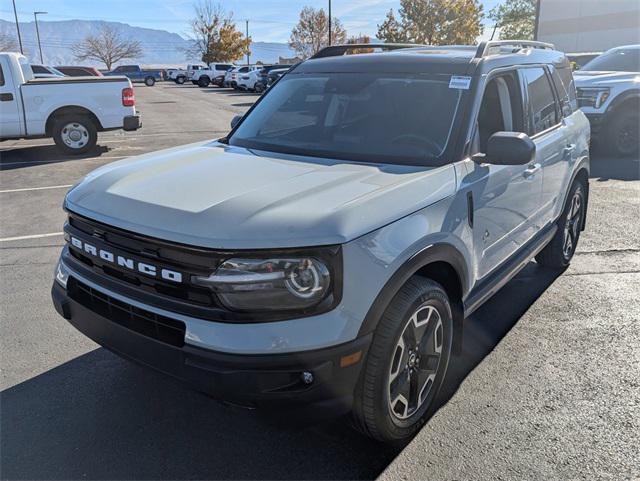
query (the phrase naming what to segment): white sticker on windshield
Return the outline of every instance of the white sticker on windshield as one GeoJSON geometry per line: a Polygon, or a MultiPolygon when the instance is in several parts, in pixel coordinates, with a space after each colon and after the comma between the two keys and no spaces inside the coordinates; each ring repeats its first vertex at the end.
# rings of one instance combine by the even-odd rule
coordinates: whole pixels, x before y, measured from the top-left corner
{"type": "Polygon", "coordinates": [[[471,77],[465,76],[452,76],[449,84],[449,88],[454,89],[461,89],[468,90],[470,87],[471,77]]]}

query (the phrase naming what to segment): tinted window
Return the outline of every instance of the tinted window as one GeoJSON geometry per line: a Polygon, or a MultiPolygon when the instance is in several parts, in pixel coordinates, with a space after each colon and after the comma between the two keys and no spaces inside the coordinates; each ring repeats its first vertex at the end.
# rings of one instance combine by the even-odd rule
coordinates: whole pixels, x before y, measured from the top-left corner
{"type": "Polygon", "coordinates": [[[34,74],[48,74],[50,73],[44,66],[36,65],[31,65],[32,70],[34,74]]]}
{"type": "Polygon", "coordinates": [[[4,86],[5,85],[5,81],[2,68],[2,65],[0,65],[0,86],[4,86]]]}
{"type": "Polygon", "coordinates": [[[216,65],[215,68],[217,70],[226,71],[232,68],[232,66],[230,65],[226,65],[222,64],[220,65],[216,65]]]}
{"type": "Polygon", "coordinates": [[[459,102],[464,90],[449,88],[450,75],[430,75],[351,73],[333,74],[293,74],[283,77],[243,122],[230,139],[231,145],[277,152],[360,161],[422,165],[441,156],[446,148],[459,102]]]}
{"type": "Polygon", "coordinates": [[[636,72],[640,72],[640,49],[630,49],[628,50],[617,50],[605,53],[589,62],[581,68],[581,70],[590,71],[615,71],[636,72]]]}
{"type": "Polygon", "coordinates": [[[564,116],[569,115],[578,109],[575,85],[572,73],[570,68],[566,68],[556,69],[551,66],[552,77],[558,94],[564,116]]]}
{"type": "Polygon", "coordinates": [[[534,135],[547,129],[555,125],[559,122],[554,95],[547,75],[544,69],[540,68],[523,69],[523,72],[528,92],[529,124],[528,135],[534,135]]]}

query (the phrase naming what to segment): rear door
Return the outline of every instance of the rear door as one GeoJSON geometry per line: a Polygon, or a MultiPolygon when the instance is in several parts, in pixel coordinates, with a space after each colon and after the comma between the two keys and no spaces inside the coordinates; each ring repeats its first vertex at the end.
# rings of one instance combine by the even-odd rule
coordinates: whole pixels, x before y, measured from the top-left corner
{"type": "Polygon", "coordinates": [[[569,133],[570,129],[562,119],[561,111],[555,91],[552,85],[550,73],[544,66],[520,68],[527,101],[527,132],[536,145],[536,161],[542,168],[542,195],[537,217],[542,227],[552,221],[555,213],[564,200],[562,187],[565,183],[570,171],[571,157],[575,155],[575,143],[571,143],[569,133]]]}
{"type": "Polygon", "coordinates": [[[24,135],[24,126],[17,92],[18,86],[14,84],[8,62],[6,58],[0,58],[0,138],[15,137],[24,135]]]}

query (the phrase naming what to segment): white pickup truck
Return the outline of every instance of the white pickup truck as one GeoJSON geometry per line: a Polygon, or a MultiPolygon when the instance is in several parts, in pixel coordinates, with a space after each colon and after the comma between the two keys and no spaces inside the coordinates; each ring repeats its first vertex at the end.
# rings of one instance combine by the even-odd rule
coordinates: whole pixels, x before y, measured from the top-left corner
{"type": "Polygon", "coordinates": [[[141,127],[140,117],[136,113],[134,92],[130,80],[125,77],[83,77],[35,78],[27,58],[17,53],[0,53],[0,140],[51,137],[62,151],[69,154],[82,154],[92,149],[97,141],[97,132],[121,129],[128,131],[136,130],[141,127]]]}

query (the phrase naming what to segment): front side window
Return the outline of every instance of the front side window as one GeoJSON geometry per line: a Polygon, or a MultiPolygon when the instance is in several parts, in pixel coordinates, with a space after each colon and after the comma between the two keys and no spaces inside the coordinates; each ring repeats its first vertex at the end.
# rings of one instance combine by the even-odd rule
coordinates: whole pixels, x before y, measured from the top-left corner
{"type": "Polygon", "coordinates": [[[607,52],[597,57],[589,62],[581,68],[581,71],[610,71],[633,72],[640,72],[640,49],[630,49],[626,50],[622,49],[607,52]]]}
{"type": "Polygon", "coordinates": [[[529,120],[529,135],[533,136],[556,125],[559,121],[557,114],[556,103],[552,88],[547,75],[543,68],[527,68],[522,70],[527,88],[528,96],[529,120]]]}
{"type": "Polygon", "coordinates": [[[451,75],[376,74],[370,73],[332,73],[328,74],[292,74],[284,77],[256,107],[229,139],[231,145],[270,151],[348,160],[400,164],[425,165],[441,156],[447,146],[460,100],[465,90],[450,88],[451,75]]]}

